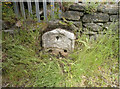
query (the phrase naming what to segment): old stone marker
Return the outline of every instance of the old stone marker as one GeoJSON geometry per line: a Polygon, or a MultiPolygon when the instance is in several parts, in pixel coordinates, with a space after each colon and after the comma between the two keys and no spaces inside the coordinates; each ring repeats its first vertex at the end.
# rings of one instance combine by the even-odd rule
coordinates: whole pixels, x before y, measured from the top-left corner
{"type": "Polygon", "coordinates": [[[46,50],[52,53],[57,55],[60,54],[63,56],[67,56],[69,52],[73,51],[74,49],[75,35],[73,33],[60,28],[56,28],[58,29],[55,29],[51,31],[49,31],[43,34],[42,37],[42,45],[44,49],[45,50],[46,50]]]}

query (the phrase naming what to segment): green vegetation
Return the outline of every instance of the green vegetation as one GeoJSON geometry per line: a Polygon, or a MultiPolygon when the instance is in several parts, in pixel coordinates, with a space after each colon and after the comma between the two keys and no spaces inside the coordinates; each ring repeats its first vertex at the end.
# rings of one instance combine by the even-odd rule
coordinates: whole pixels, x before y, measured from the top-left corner
{"type": "Polygon", "coordinates": [[[50,87],[64,87],[64,86],[69,87],[94,86],[102,87],[105,86],[117,86],[118,76],[118,35],[110,35],[110,33],[103,36],[97,40],[92,42],[87,39],[86,36],[79,37],[76,41],[75,49],[73,53],[69,54],[69,56],[64,58],[54,56],[41,50],[40,41],[40,35],[39,29],[43,29],[41,28],[40,28],[35,31],[22,29],[21,28],[20,33],[18,33],[11,35],[7,33],[3,33],[3,43],[2,41],[3,49],[3,79],[3,86],[7,86],[11,87],[15,86],[19,86],[32,87],[30,86],[37,87],[41,87],[45,86],[50,87]]]}
{"type": "MultiPolygon", "coordinates": [[[[28,25],[23,22],[25,21],[20,20],[22,24],[20,28],[19,27],[20,31],[16,30],[14,34],[4,33],[3,31],[2,36],[2,83],[3,87],[45,87],[43,86],[50,87],[85,87],[83,86],[92,87],[117,87],[118,85],[118,34],[111,34],[113,33],[111,30],[113,26],[114,28],[114,24],[110,25],[111,26],[108,30],[105,35],[100,36],[97,40],[90,41],[85,35],[80,36],[80,34],[78,34],[78,39],[76,39],[75,44],[75,50],[66,57],[59,57],[48,53],[43,51],[41,45],[41,38],[42,32],[47,26],[46,22],[42,23],[35,23],[32,25],[26,26],[28,25]],[[33,28],[35,29],[33,32],[33,28]]],[[[5,13],[9,12],[6,6],[4,7],[3,8],[3,19],[11,22],[14,23],[15,19],[10,16],[13,15],[12,7],[9,14],[5,13]]],[[[69,22],[65,19],[63,17],[64,23],[62,21],[58,23],[71,26],[74,23],[69,22]]],[[[94,6],[90,10],[94,11],[94,6]]],[[[51,17],[47,19],[50,21],[51,17]]],[[[91,12],[88,9],[88,13],[91,12]]]]}
{"type": "Polygon", "coordinates": [[[9,24],[9,26],[13,25],[14,24],[16,20],[15,15],[13,9],[12,3],[10,2],[6,2],[2,3],[2,19],[9,24]]]}
{"type": "Polygon", "coordinates": [[[97,11],[97,10],[99,3],[92,2],[88,3],[90,2],[86,2],[85,11],[86,13],[91,14],[92,14],[97,11]]]}

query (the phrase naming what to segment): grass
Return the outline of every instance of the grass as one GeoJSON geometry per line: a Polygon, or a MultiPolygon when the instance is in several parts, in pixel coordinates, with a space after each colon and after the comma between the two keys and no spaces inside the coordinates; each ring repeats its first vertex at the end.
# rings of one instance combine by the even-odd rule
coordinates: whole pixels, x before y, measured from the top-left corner
{"type": "MultiPolygon", "coordinates": [[[[110,27],[106,33],[108,34],[104,35],[103,35],[96,40],[95,41],[91,41],[84,35],[83,34],[81,38],[78,33],[78,38],[75,42],[75,48],[74,52],[70,53],[68,57],[63,58],[53,55],[50,54],[42,50],[41,43],[41,39],[42,31],[47,27],[47,23],[34,23],[32,28],[30,24],[28,27],[25,23],[22,23],[23,27],[21,27],[20,32],[16,30],[15,34],[3,33],[2,36],[2,79],[3,79],[2,83],[4,87],[57,87],[108,87],[118,87],[118,34],[115,33],[114,36],[111,29],[114,27],[114,24],[110,25],[110,27]],[[32,31],[33,28],[37,30],[32,31]]],[[[3,3],[3,11],[2,15],[3,15],[5,21],[8,21],[12,23],[10,24],[14,24],[15,22],[13,11],[13,10],[10,3],[6,4],[7,3],[3,3]],[[13,17],[10,16],[12,15],[13,17]],[[12,17],[12,22],[11,20],[12,17]]],[[[92,6],[90,11],[86,6],[88,12],[87,13],[95,11],[94,7],[96,7],[97,6],[92,6]]],[[[58,18],[58,9],[56,13],[55,14],[55,18],[58,18]]],[[[68,23],[64,18],[63,20],[70,25],[72,25],[72,23],[68,23]]],[[[50,18],[52,17],[48,16],[48,20],[52,19],[50,18]]],[[[62,3],[65,4],[66,7],[67,3],[62,3]]]]}
{"type": "Polygon", "coordinates": [[[118,86],[118,34],[113,35],[109,34],[112,32],[106,32],[109,33],[99,38],[95,41],[89,41],[84,34],[81,38],[80,35],[76,41],[75,47],[75,51],[68,55],[70,56],[64,58],[60,58],[43,51],[41,47],[40,42],[41,33],[39,29],[43,29],[42,28],[40,23],[40,28],[39,28],[34,31],[32,31],[32,29],[27,30],[25,29],[21,29],[19,33],[16,32],[16,34],[3,33],[2,46],[3,44],[2,52],[3,50],[2,61],[3,61],[2,65],[2,69],[3,73],[2,72],[3,82],[3,86],[10,87],[45,87],[43,86],[50,87],[83,87],[85,86],[90,87],[94,87],[94,86],[98,87],[102,87],[109,86],[114,87],[118,86]]]}
{"type": "Polygon", "coordinates": [[[90,3],[86,2],[85,11],[85,13],[92,14],[96,12],[99,5],[98,1],[97,3],[93,2],[90,3]]]}

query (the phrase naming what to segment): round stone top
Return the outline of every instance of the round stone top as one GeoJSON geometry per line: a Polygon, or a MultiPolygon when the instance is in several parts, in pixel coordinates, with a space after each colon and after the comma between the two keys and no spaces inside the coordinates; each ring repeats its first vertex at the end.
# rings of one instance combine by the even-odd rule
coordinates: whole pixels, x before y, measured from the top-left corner
{"type": "Polygon", "coordinates": [[[70,39],[76,39],[75,35],[74,34],[74,33],[64,30],[66,29],[57,28],[53,30],[48,32],[44,33],[44,35],[47,34],[60,34],[65,36],[70,39]]]}

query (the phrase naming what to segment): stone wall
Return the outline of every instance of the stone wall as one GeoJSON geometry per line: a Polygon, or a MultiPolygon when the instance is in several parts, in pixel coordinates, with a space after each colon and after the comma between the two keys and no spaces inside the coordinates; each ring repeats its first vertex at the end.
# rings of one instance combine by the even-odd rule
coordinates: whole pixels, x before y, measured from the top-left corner
{"type": "MultiPolygon", "coordinates": [[[[77,33],[88,35],[89,38],[91,39],[95,39],[99,36],[103,36],[101,35],[106,34],[104,32],[111,29],[114,31],[112,32],[118,32],[118,21],[119,13],[118,13],[120,9],[119,8],[119,4],[97,4],[95,8],[91,8],[93,9],[96,9],[94,10],[93,11],[91,9],[90,7],[89,9],[90,4],[80,3],[76,3],[74,4],[69,6],[66,11],[62,13],[62,16],[66,19],[61,18],[60,20],[56,19],[51,21],[47,21],[48,25],[46,26],[44,31],[43,33],[54,29],[59,28],[65,29],[73,32],[76,31],[75,33],[77,37],[77,33]],[[88,9],[93,12],[90,12],[88,13],[86,9],[87,6],[88,8],[88,9]]],[[[5,22],[1,20],[0,21],[1,23],[2,21],[2,30],[3,28],[4,32],[8,32],[13,33],[14,29],[15,29],[14,26],[13,27],[9,27],[9,25],[5,24],[5,22]]],[[[19,29],[18,27],[17,25],[17,29],[18,29],[19,29]]],[[[25,22],[26,24],[28,23],[26,22],[25,22]]],[[[16,23],[17,24],[19,21],[16,23]]],[[[32,21],[31,23],[33,23],[32,21]]],[[[58,16],[58,13],[57,14],[58,16]]]]}
{"type": "Polygon", "coordinates": [[[70,6],[68,10],[63,13],[63,17],[68,21],[74,24],[75,28],[81,31],[82,34],[86,34],[89,35],[90,39],[92,38],[93,39],[97,39],[95,38],[99,35],[102,35],[103,33],[103,31],[105,31],[109,29],[111,29],[115,32],[118,32],[118,4],[108,4],[110,5],[104,4],[98,4],[96,8],[95,9],[96,11],[89,13],[86,12],[86,4],[82,3],[76,3],[78,4],[74,4],[70,6]]]}

